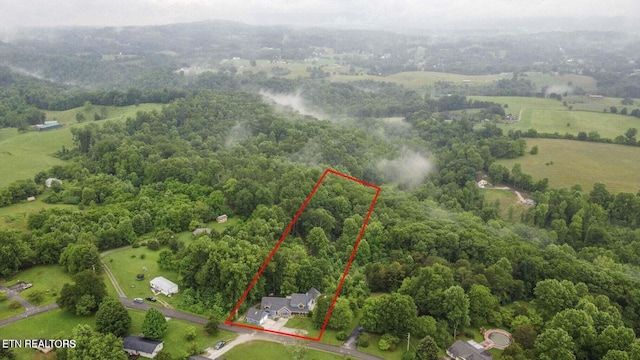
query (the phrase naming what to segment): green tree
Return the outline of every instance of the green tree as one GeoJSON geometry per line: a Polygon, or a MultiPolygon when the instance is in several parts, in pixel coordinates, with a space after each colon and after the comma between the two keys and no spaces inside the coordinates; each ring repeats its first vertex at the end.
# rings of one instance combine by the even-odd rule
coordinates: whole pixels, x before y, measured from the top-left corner
{"type": "Polygon", "coordinates": [[[482,285],[475,284],[471,286],[468,292],[469,304],[469,315],[472,323],[479,325],[488,324],[498,306],[498,301],[491,293],[490,289],[482,285]]]}
{"type": "Polygon", "coordinates": [[[457,331],[459,328],[463,328],[470,325],[469,308],[469,299],[462,288],[462,287],[456,285],[451,287],[444,291],[443,298],[446,317],[453,331],[453,338],[455,339],[457,335],[457,331]]]}
{"type": "Polygon", "coordinates": [[[74,284],[64,284],[56,303],[63,309],[79,314],[78,310],[82,313],[92,313],[98,310],[98,306],[106,295],[106,286],[102,277],[89,270],[85,270],[73,276],[74,284]],[[78,304],[81,306],[77,309],[78,304]]]}
{"type": "Polygon", "coordinates": [[[158,310],[151,308],[146,312],[142,327],[142,332],[146,338],[155,339],[161,339],[166,331],[168,326],[166,319],[163,313],[158,310]]]}
{"type": "Polygon", "coordinates": [[[534,350],[538,360],[555,360],[560,359],[573,360],[576,358],[573,352],[575,345],[572,339],[567,332],[561,329],[548,328],[536,339],[534,350]]]}
{"type": "Polygon", "coordinates": [[[197,335],[197,331],[195,327],[191,326],[187,326],[189,327],[185,328],[185,338],[187,341],[191,341],[195,339],[197,335]]]}
{"type": "Polygon", "coordinates": [[[345,330],[349,326],[353,319],[353,313],[350,307],[350,302],[345,298],[339,297],[334,305],[334,307],[328,325],[331,329],[340,330],[345,330]]]}
{"type": "Polygon", "coordinates": [[[131,317],[126,309],[117,299],[111,298],[106,298],[100,305],[95,317],[96,325],[96,330],[105,334],[110,333],[118,337],[122,337],[127,335],[131,326],[132,321],[131,317]]]}
{"type": "Polygon", "coordinates": [[[420,340],[416,351],[420,359],[425,360],[437,360],[439,359],[438,355],[439,349],[434,339],[430,336],[427,336],[420,340]]]}
{"type": "Polygon", "coordinates": [[[385,294],[381,296],[373,298],[368,298],[363,305],[363,314],[361,323],[363,327],[369,331],[380,333],[404,334],[411,330],[412,323],[416,316],[417,309],[415,304],[410,296],[397,293],[385,294]]]}
{"type": "Polygon", "coordinates": [[[536,302],[542,314],[547,318],[549,318],[555,314],[567,308],[573,307],[578,302],[578,296],[574,284],[568,281],[564,280],[562,282],[555,279],[547,279],[537,283],[534,292],[536,298],[536,302]]]}
{"type": "Polygon", "coordinates": [[[218,319],[214,314],[210,315],[204,327],[205,332],[210,335],[214,335],[218,333],[219,331],[219,323],[220,323],[218,319]]]}
{"type": "Polygon", "coordinates": [[[96,246],[92,244],[69,244],[61,254],[59,263],[67,272],[73,275],[84,270],[91,270],[99,274],[101,268],[100,264],[100,255],[96,246]]]}
{"type": "Polygon", "coordinates": [[[101,334],[93,331],[89,325],[79,325],[74,328],[72,338],[76,340],[76,348],[67,348],[67,360],[105,359],[122,360],[128,359],[127,355],[123,350],[123,344],[122,339],[118,338],[112,334],[101,334]]]}
{"type": "Polygon", "coordinates": [[[624,351],[618,350],[609,350],[602,358],[602,360],[629,360],[631,359],[628,353],[624,351]]]}
{"type": "Polygon", "coordinates": [[[77,112],[75,117],[77,122],[83,122],[87,119],[86,118],[83,113],[79,112],[77,112]]]}

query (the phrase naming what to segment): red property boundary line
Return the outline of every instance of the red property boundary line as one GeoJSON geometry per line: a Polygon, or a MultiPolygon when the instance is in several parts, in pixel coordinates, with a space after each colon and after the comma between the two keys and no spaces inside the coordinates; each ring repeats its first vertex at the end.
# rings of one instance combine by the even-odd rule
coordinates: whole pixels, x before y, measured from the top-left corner
{"type": "Polygon", "coordinates": [[[380,187],[331,169],[326,169],[307,197],[282,235],[243,294],[226,320],[224,324],[250,329],[298,338],[307,340],[318,341],[321,339],[329,320],[335,304],[340,293],[347,274],[353,261],[360,242],[381,191],[380,187]],[[232,322],[231,320],[238,310],[278,249],[291,230],[317,190],[322,182],[328,174],[333,174],[377,190],[365,218],[347,264],[343,273],[319,334],[318,338],[313,338],[296,334],[261,328],[249,325],[232,322]]]}

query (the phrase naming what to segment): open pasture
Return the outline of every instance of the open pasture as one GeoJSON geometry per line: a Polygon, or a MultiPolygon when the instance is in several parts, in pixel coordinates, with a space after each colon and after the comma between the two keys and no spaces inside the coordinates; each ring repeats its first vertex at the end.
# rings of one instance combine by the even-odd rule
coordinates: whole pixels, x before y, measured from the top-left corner
{"type": "Polygon", "coordinates": [[[530,148],[537,145],[540,152],[536,155],[527,154],[520,158],[498,160],[499,163],[511,169],[515,163],[521,163],[523,172],[531,175],[535,181],[547,177],[552,188],[569,187],[575,184],[580,184],[584,191],[590,191],[596,182],[603,182],[612,193],[625,192],[635,193],[640,191],[640,161],[640,147],[569,140],[535,138],[537,139],[527,139],[527,147],[530,148]]]}

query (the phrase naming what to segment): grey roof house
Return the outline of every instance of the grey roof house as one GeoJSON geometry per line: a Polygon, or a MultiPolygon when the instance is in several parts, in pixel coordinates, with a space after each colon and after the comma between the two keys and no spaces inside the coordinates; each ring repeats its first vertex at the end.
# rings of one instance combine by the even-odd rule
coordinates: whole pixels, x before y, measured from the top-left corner
{"type": "Polygon", "coordinates": [[[261,325],[268,317],[273,318],[282,317],[287,318],[298,315],[307,315],[315,306],[317,297],[321,294],[317,289],[312,288],[305,294],[295,293],[290,296],[284,297],[263,297],[261,302],[260,309],[251,308],[247,314],[247,322],[253,323],[261,325]]]}
{"type": "Polygon", "coordinates": [[[447,356],[451,359],[458,360],[493,360],[491,354],[483,347],[474,341],[469,341],[467,342],[459,340],[447,348],[446,352],[447,356]]]}
{"type": "Polygon", "coordinates": [[[143,356],[149,358],[154,358],[163,348],[163,342],[132,335],[126,337],[123,339],[124,351],[131,355],[138,355],[143,356]]]}

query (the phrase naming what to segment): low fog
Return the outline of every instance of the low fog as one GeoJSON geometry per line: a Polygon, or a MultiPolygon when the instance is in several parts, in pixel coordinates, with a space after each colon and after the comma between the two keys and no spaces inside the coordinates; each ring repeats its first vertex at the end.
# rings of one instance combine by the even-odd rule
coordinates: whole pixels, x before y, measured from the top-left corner
{"type": "Polygon", "coordinates": [[[295,93],[283,94],[278,94],[262,90],[258,93],[264,97],[268,99],[285,108],[292,110],[301,114],[311,116],[317,119],[322,120],[330,120],[327,116],[318,111],[312,110],[305,105],[304,100],[299,91],[295,93]]]}
{"type": "Polygon", "coordinates": [[[384,159],[378,165],[379,169],[383,171],[387,179],[409,188],[414,188],[423,183],[424,179],[434,168],[432,162],[425,156],[417,152],[405,149],[403,149],[400,156],[392,160],[384,159]]]}

